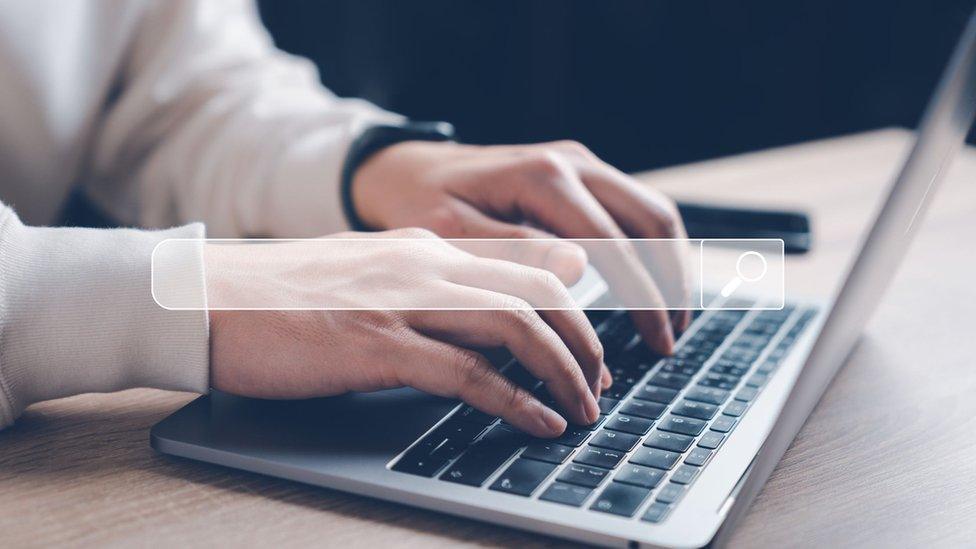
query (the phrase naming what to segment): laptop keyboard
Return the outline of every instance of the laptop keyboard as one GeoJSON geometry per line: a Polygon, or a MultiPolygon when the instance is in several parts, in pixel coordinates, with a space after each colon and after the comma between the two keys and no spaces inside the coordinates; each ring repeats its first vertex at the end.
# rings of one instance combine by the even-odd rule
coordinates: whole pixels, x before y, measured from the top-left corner
{"type": "MultiPolygon", "coordinates": [[[[534,439],[503,421],[462,404],[450,417],[415,443],[393,466],[392,470],[511,494],[628,518],[638,516],[651,524],[664,521],[724,442],[817,312],[812,309],[787,308],[755,312],[730,310],[696,311],[690,337],[683,339],[672,357],[657,356],[643,345],[627,314],[617,311],[591,311],[587,313],[603,343],[606,362],[614,378],[613,385],[599,398],[600,420],[589,426],[570,425],[558,439],[534,439]]],[[[558,410],[544,386],[515,361],[504,370],[512,380],[558,410]]]]}

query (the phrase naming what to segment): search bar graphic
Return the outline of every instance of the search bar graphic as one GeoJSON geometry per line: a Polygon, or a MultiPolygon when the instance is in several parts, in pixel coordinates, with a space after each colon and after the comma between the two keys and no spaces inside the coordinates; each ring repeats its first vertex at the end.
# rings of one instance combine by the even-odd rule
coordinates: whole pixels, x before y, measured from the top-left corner
{"type": "Polygon", "coordinates": [[[785,304],[785,243],[778,239],[702,239],[699,244],[699,285],[700,291],[699,304],[702,309],[781,309],[785,304]],[[721,299],[713,300],[708,295],[706,288],[720,288],[718,294],[721,299]]]}
{"type": "Polygon", "coordinates": [[[681,310],[714,308],[755,309],[782,308],[784,300],[784,248],[782,240],[684,239],[443,239],[408,231],[395,238],[388,233],[357,233],[321,239],[172,239],[161,242],[152,253],[151,296],[160,307],[176,310],[472,310],[523,309],[548,310],[681,310]]]}

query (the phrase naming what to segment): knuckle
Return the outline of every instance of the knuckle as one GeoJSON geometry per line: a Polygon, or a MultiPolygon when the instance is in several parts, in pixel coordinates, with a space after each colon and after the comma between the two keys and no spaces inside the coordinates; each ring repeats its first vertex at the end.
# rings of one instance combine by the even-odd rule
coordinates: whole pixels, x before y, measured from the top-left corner
{"type": "MultiPolygon", "coordinates": [[[[428,215],[427,224],[434,234],[445,235],[453,234],[459,231],[463,224],[461,218],[460,213],[455,209],[448,206],[443,206],[433,209],[428,215]]],[[[419,238],[427,238],[427,236],[423,236],[419,238]]]]}
{"type": "Polygon", "coordinates": [[[525,407],[527,399],[527,396],[516,384],[509,382],[506,385],[507,396],[505,400],[505,409],[513,411],[518,411],[525,407]]]}
{"type": "Polygon", "coordinates": [[[484,367],[481,357],[473,352],[459,349],[454,359],[454,370],[457,376],[457,385],[459,394],[464,395],[476,390],[483,386],[490,375],[490,369],[484,367]]]}
{"type": "Polygon", "coordinates": [[[514,326],[521,333],[531,330],[535,323],[536,313],[530,308],[528,303],[521,299],[517,298],[513,298],[506,303],[504,309],[498,311],[498,319],[500,323],[509,326],[514,326]]]}
{"type": "Polygon", "coordinates": [[[549,294],[554,294],[562,296],[564,290],[564,286],[557,276],[551,271],[544,269],[534,269],[534,276],[539,287],[549,294]]]}
{"type": "Polygon", "coordinates": [[[658,218],[659,228],[662,234],[668,237],[674,237],[679,234],[679,228],[681,224],[680,218],[677,211],[666,211],[658,218]]]}
{"type": "Polygon", "coordinates": [[[572,299],[569,294],[567,289],[557,275],[551,271],[539,268],[531,268],[530,276],[533,289],[531,299],[532,302],[539,306],[548,308],[553,307],[557,308],[567,306],[571,303],[572,299]]]}
{"type": "Polygon", "coordinates": [[[530,169],[536,176],[541,181],[548,184],[558,184],[566,180],[567,165],[565,161],[556,151],[550,150],[542,150],[527,156],[526,159],[530,169]]]}
{"type": "Polygon", "coordinates": [[[554,143],[555,146],[568,153],[586,157],[592,155],[592,152],[583,144],[575,140],[561,140],[554,143]]]}
{"type": "Polygon", "coordinates": [[[583,357],[590,365],[599,365],[603,363],[604,359],[604,350],[603,346],[595,332],[596,331],[590,330],[588,336],[583,346],[582,352],[584,356],[583,357]]]}

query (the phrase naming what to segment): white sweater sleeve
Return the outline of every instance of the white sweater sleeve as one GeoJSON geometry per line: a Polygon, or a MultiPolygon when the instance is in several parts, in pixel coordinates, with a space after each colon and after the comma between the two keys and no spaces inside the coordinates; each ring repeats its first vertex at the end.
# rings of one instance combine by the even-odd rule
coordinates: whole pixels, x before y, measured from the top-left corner
{"type": "Polygon", "coordinates": [[[368,125],[401,119],[362,100],[337,98],[322,86],[312,63],[277,50],[259,20],[253,0],[153,0],[141,16],[118,79],[117,95],[108,102],[95,142],[89,193],[106,211],[127,224],[161,228],[191,221],[205,221],[210,237],[266,236],[311,237],[347,230],[339,193],[340,170],[350,142],[368,125]]]}
{"type": "MultiPolygon", "coordinates": [[[[208,320],[206,311],[174,312],[158,307],[150,293],[150,256],[157,242],[167,238],[203,238],[204,229],[200,223],[166,231],[73,229],[28,227],[22,224],[12,210],[0,203],[0,429],[8,425],[31,403],[86,392],[107,392],[142,386],[205,393],[209,388],[208,320]]],[[[188,268],[197,272],[203,293],[203,262],[191,259],[188,268]]]]}

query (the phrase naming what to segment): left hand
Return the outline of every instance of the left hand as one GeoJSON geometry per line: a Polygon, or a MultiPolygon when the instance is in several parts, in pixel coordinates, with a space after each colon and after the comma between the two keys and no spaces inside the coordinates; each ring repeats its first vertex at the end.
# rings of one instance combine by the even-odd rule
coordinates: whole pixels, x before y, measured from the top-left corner
{"type": "MultiPolygon", "coordinates": [[[[443,238],[605,238],[683,239],[687,236],[674,202],[604,162],[579,143],[568,141],[530,145],[484,146],[412,141],[392,145],[369,158],[356,172],[351,186],[355,212],[368,227],[380,230],[408,227],[428,228],[443,238]]],[[[658,284],[681,284],[682,288],[667,288],[669,295],[688,294],[684,285],[686,268],[680,255],[663,259],[670,273],[666,280],[655,279],[629,243],[620,244],[626,268],[617,284],[630,285],[636,280],[650,303],[661,303],[662,309],[635,311],[631,314],[644,340],[658,353],[671,354],[676,332],[686,328],[690,319],[689,311],[666,311],[658,284]]]]}

